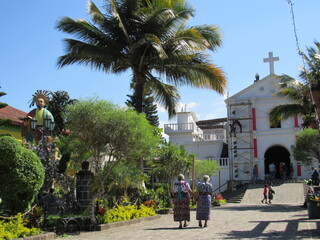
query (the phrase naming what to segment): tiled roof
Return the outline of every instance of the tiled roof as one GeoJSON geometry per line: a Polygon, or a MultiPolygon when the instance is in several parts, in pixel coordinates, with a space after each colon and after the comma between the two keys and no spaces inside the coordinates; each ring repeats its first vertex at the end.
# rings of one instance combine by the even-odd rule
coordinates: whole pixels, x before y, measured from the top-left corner
{"type": "Polygon", "coordinates": [[[12,120],[11,124],[18,125],[20,125],[23,121],[18,118],[25,118],[27,114],[26,112],[19,110],[10,106],[7,106],[3,108],[0,108],[0,119],[10,119],[12,120]]]}

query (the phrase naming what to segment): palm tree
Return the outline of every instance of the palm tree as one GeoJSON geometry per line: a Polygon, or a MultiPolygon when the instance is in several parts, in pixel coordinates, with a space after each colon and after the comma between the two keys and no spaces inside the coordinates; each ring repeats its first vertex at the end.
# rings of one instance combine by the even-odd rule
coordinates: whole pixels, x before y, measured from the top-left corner
{"type": "Polygon", "coordinates": [[[66,120],[63,115],[66,113],[67,106],[72,105],[76,102],[76,99],[71,99],[67,91],[59,90],[55,92],[51,92],[49,101],[48,105],[48,109],[52,114],[54,117],[55,122],[54,135],[60,135],[60,134],[65,132],[66,130],[65,128],[66,120]]]}
{"type": "Polygon", "coordinates": [[[279,105],[270,110],[269,117],[271,125],[276,125],[279,121],[288,119],[288,118],[300,115],[303,117],[302,127],[306,128],[315,123],[315,117],[314,108],[312,104],[309,100],[309,95],[305,93],[308,92],[308,86],[302,83],[287,75],[279,76],[280,80],[280,91],[275,95],[280,96],[284,96],[288,98],[292,103],[285,104],[283,105],[279,105]]]}
{"type": "Polygon", "coordinates": [[[156,101],[163,105],[167,109],[169,117],[175,115],[175,108],[180,98],[177,87],[184,85],[194,87],[212,89],[220,94],[224,92],[226,85],[226,78],[224,72],[213,64],[205,53],[206,50],[214,50],[221,45],[221,35],[217,26],[211,25],[205,25],[186,27],[187,22],[194,14],[194,9],[189,6],[185,0],[159,0],[155,1],[137,0],[108,0],[106,4],[106,14],[102,13],[93,2],[89,1],[88,11],[93,23],[80,19],[75,20],[65,17],[60,20],[57,26],[58,30],[74,35],[77,39],[65,39],[67,47],[67,53],[58,59],[58,67],[75,64],[89,65],[94,69],[104,71],[108,73],[122,73],[129,69],[133,73],[130,85],[137,100],[134,107],[138,112],[142,112],[145,89],[150,88],[156,101]]]}
{"type": "Polygon", "coordinates": [[[303,128],[311,126],[315,126],[315,124],[319,124],[320,108],[320,44],[318,41],[314,41],[315,47],[307,47],[307,53],[300,51],[302,57],[304,62],[304,66],[300,70],[299,77],[304,81],[301,83],[287,75],[280,76],[281,82],[283,84],[279,93],[286,96],[295,103],[291,104],[281,105],[276,107],[272,109],[269,115],[271,124],[275,124],[277,122],[299,114],[303,116],[304,123],[302,124],[303,128]],[[316,117],[316,109],[318,117],[316,117]]]}
{"type": "Polygon", "coordinates": [[[315,47],[307,47],[307,54],[301,51],[300,52],[303,58],[306,65],[301,68],[299,76],[311,89],[312,90],[320,90],[320,44],[318,41],[314,41],[315,47]]]}
{"type": "MultiPolygon", "coordinates": [[[[144,113],[146,117],[150,124],[156,127],[160,126],[159,125],[159,118],[157,114],[157,106],[154,102],[154,97],[152,96],[152,92],[151,90],[147,90],[144,95],[143,98],[143,102],[142,113],[144,113]]],[[[129,99],[126,101],[126,105],[130,107],[132,107],[135,105],[136,97],[133,95],[127,95],[129,99]]]]}
{"type": "MultiPolygon", "coordinates": [[[[0,126],[5,124],[10,123],[11,120],[9,119],[0,119],[0,126]]],[[[9,105],[8,104],[0,102],[0,109],[5,107],[9,105]]],[[[4,92],[0,92],[0,97],[4,96],[7,94],[4,92]]]]}

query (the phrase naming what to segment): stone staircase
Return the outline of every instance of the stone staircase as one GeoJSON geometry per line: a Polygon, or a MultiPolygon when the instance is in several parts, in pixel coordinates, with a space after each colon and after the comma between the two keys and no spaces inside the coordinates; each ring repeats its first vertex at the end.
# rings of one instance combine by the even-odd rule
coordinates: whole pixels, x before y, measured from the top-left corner
{"type": "MultiPolygon", "coordinates": [[[[227,203],[241,203],[242,200],[245,195],[247,190],[250,189],[259,189],[258,192],[258,197],[259,199],[261,194],[262,196],[262,190],[259,190],[263,188],[264,184],[268,184],[271,180],[260,180],[254,183],[250,183],[244,184],[239,187],[235,190],[234,191],[228,190],[225,191],[220,194],[226,199],[227,203]]],[[[272,180],[273,186],[280,186],[284,184],[297,183],[304,183],[304,180],[300,179],[289,179],[285,180],[275,179],[276,180],[272,180]]]]}
{"type": "Polygon", "coordinates": [[[245,184],[243,185],[234,191],[228,190],[225,191],[220,194],[226,199],[227,203],[240,203],[247,189],[248,185],[249,184],[245,184]]]}

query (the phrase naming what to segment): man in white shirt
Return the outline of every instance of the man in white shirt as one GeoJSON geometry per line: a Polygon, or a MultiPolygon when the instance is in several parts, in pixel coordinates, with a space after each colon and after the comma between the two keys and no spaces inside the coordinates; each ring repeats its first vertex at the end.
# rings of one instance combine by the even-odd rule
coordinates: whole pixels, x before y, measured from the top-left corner
{"type": "Polygon", "coordinates": [[[275,179],[276,172],[276,168],[274,163],[270,163],[272,164],[269,164],[269,170],[271,178],[271,179],[275,179]]]}

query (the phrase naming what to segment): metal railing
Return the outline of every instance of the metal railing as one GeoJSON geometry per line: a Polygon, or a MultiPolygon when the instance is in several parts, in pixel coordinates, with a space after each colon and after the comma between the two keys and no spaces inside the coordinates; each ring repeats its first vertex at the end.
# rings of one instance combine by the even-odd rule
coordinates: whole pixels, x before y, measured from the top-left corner
{"type": "Polygon", "coordinates": [[[226,141],[226,137],[225,134],[221,133],[216,133],[218,134],[200,134],[196,135],[193,137],[193,141],[212,141],[221,140],[226,141]]]}
{"type": "Polygon", "coordinates": [[[165,124],[164,127],[164,131],[165,133],[174,132],[182,131],[195,132],[201,134],[204,132],[194,123],[177,123],[175,124],[165,124]]]}

